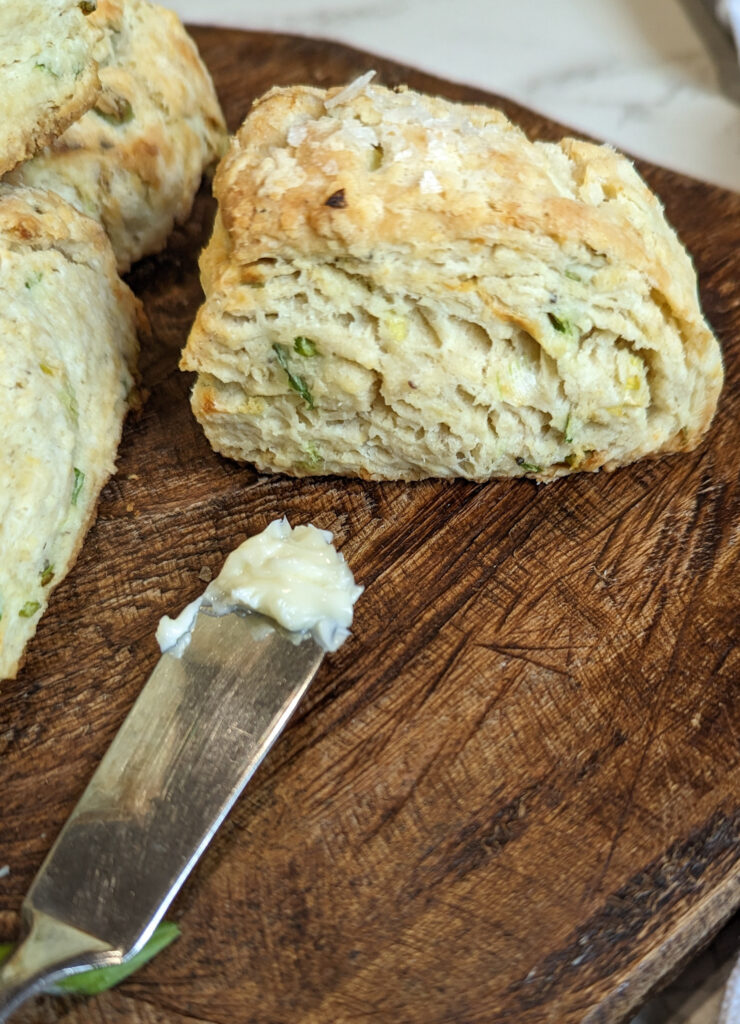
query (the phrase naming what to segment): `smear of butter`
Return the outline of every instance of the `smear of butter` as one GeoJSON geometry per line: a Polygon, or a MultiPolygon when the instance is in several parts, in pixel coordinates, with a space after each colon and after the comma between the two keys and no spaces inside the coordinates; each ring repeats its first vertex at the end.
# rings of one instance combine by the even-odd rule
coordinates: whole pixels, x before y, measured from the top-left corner
{"type": "Polygon", "coordinates": [[[156,638],[162,653],[169,651],[179,658],[189,641],[198,611],[203,601],[203,594],[201,596],[188,604],[179,615],[174,618],[165,615],[160,620],[156,632],[156,638]]]}
{"type": "Polygon", "coordinates": [[[156,634],[161,650],[180,656],[188,644],[200,605],[206,602],[218,613],[225,614],[237,608],[245,608],[267,616],[298,636],[311,636],[326,651],[336,651],[348,636],[353,616],[353,606],[364,588],[355,584],[353,576],[342,555],[332,545],[332,534],[309,525],[292,528],[284,518],[270,523],[266,529],[245,541],[229,555],[218,577],[209,584],[203,595],[192,602],[175,619],[165,615],[160,621],[156,634]]]}

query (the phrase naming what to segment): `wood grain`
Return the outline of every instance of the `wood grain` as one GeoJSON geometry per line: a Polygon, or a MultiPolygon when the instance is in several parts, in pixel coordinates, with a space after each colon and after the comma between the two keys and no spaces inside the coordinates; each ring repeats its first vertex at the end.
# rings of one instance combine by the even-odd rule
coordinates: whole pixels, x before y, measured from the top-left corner
{"type": "MultiPolygon", "coordinates": [[[[698,452],[538,487],[530,482],[387,484],[263,476],[213,455],[188,410],[189,379],[176,370],[178,354],[200,299],[195,262],[214,213],[206,192],[164,255],[138,264],[130,278],[151,316],[155,336],[141,363],[150,399],[125,429],[117,477],[104,489],[99,516],[73,572],[56,591],[19,679],[3,686],[0,720],[2,853],[12,873],[0,882],[0,937],[13,936],[24,891],[155,661],[154,622],[201,591],[201,567],[217,570],[229,549],[279,515],[333,530],[365,593],[357,607],[354,638],[324,664],[304,704],[197,868],[171,912],[183,928],[182,940],[118,991],[88,1002],[42,1000],[18,1015],[18,1021],[251,1024],[618,1022],[740,904],[740,706],[738,638],[738,394],[740,307],[740,197],[651,166],[640,165],[696,259],[705,308],[724,345],[728,380],[709,439],[698,452]]],[[[455,99],[497,102],[535,137],[558,137],[561,128],[518,106],[334,44],[280,36],[202,29],[193,32],[212,71],[232,129],[242,121],[252,98],[276,83],[338,84],[373,66],[386,84],[404,83],[455,99]]]]}

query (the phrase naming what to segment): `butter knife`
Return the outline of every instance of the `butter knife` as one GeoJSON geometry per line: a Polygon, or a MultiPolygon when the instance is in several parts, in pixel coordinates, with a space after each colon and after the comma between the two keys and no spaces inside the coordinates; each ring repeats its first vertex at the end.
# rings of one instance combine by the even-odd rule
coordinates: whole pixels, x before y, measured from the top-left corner
{"type": "Polygon", "coordinates": [[[313,639],[290,634],[262,615],[245,611],[216,615],[205,606],[198,613],[189,644],[179,658],[168,652],[162,656],[34,880],[22,906],[23,939],[0,970],[0,1021],[4,1021],[23,1001],[59,978],[91,968],[122,963],[142,948],[228,812],[288,720],[316,672],[324,652],[313,639]]]}

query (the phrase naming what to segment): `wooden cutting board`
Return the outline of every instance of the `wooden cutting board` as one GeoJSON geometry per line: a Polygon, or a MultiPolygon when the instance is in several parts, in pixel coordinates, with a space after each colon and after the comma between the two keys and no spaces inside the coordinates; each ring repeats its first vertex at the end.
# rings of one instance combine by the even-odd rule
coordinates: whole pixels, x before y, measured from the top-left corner
{"type": "MultiPolygon", "coordinates": [[[[141,361],[149,398],[141,416],[127,423],[116,476],[102,494],[98,520],[72,573],[56,592],[19,679],[3,685],[0,709],[0,863],[11,867],[0,883],[0,938],[15,935],[23,893],[158,656],[153,630],[160,614],[179,609],[203,588],[202,569],[218,570],[227,551],[278,515],[331,529],[366,592],[357,607],[354,638],[326,661],[301,708],[169,912],[183,930],[179,942],[119,990],[88,1002],[42,1000],[18,1015],[18,1021],[258,1024],[622,1022],[643,996],[714,932],[740,902],[740,659],[738,655],[738,372],[740,368],[740,196],[641,164],[698,264],[705,310],[724,343],[729,378],[708,441],[696,453],[538,486],[528,481],[391,483],[266,477],[214,455],[188,411],[189,380],[175,366],[200,297],[195,264],[214,211],[205,192],[164,255],[136,266],[130,282],[145,302],[156,336],[141,361]]],[[[459,100],[495,102],[535,137],[557,138],[561,128],[513,104],[332,43],[203,28],[194,31],[234,129],[255,97],[274,83],[338,84],[373,66],[385,84],[402,83],[459,100]]]]}

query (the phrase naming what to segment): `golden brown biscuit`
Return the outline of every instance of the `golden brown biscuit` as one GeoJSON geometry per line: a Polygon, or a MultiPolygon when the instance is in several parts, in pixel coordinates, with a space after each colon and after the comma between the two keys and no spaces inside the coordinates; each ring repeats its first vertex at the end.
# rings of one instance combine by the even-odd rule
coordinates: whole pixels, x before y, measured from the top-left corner
{"type": "Polygon", "coordinates": [[[100,491],[113,470],[122,423],[133,392],[133,374],[137,351],[136,328],[140,305],[117,275],[111,246],[100,227],[54,194],[0,185],[0,433],[4,441],[0,447],[0,650],[0,679],[13,677],[51,593],[71,567],[94,515],[100,491]]]}
{"type": "Polygon", "coordinates": [[[723,379],[720,348],[700,313],[692,263],[663,216],[662,208],[628,160],[606,147],[565,138],[559,144],[531,142],[498,111],[370,85],[363,79],[344,90],[275,89],[256,103],[218,171],[214,185],[221,213],[202,263],[205,297],[180,365],[199,374],[193,394],[193,408],[215,449],[267,470],[358,475],[380,479],[530,475],[545,481],[578,469],[613,468],[649,454],[696,446],[712,418],[723,379]]]}
{"type": "Polygon", "coordinates": [[[95,48],[100,36],[88,15],[95,5],[72,0],[25,0],[0,3],[0,175],[43,147],[92,106],[99,90],[95,48]]]}
{"type": "Polygon", "coordinates": [[[92,20],[103,36],[100,76],[103,92],[92,109],[35,159],[15,169],[8,181],[54,190],[103,225],[112,242],[121,272],[141,257],[163,248],[174,224],[186,221],[203,173],[224,151],[227,141],[225,124],[210,76],[181,22],[174,13],[146,0],[100,0],[92,20]]]}

